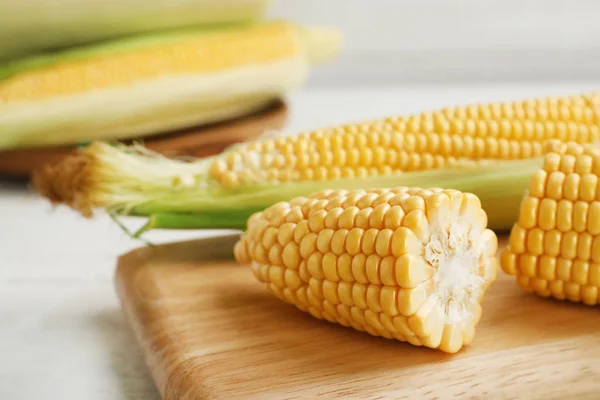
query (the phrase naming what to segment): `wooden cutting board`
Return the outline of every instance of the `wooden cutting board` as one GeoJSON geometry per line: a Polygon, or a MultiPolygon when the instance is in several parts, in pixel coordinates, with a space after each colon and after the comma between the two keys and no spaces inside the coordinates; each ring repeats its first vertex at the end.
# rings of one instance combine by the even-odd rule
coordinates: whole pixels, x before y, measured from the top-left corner
{"type": "Polygon", "coordinates": [[[123,308],[136,336],[156,385],[164,400],[205,399],[290,399],[294,398],[337,399],[595,399],[600,399],[600,309],[544,299],[522,292],[510,277],[501,274],[486,295],[483,306],[484,312],[473,343],[455,355],[376,337],[316,319],[273,297],[262,284],[257,282],[248,267],[237,265],[232,261],[231,250],[236,239],[235,235],[138,249],[120,257],[116,273],[116,284],[123,308]]]}
{"type": "MultiPolygon", "coordinates": [[[[233,144],[257,138],[266,131],[282,129],[287,119],[288,110],[284,101],[278,100],[266,108],[256,113],[228,121],[171,132],[146,138],[138,141],[149,149],[169,157],[203,157],[216,154],[233,144]]],[[[36,148],[0,151],[0,176],[15,178],[28,178],[34,170],[48,163],[56,163],[75,150],[74,146],[62,146],[60,147],[36,148]]],[[[124,140],[123,143],[132,143],[132,140],[124,140]]]]}

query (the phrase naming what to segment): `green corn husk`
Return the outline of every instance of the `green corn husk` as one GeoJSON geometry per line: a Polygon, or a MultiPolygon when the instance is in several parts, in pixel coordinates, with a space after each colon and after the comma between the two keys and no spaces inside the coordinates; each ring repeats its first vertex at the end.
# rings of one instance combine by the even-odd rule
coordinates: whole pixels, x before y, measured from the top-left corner
{"type": "Polygon", "coordinates": [[[328,189],[361,189],[404,186],[426,188],[440,187],[473,193],[478,196],[488,216],[488,227],[497,231],[508,231],[518,216],[520,203],[528,186],[530,178],[543,162],[540,158],[511,161],[488,162],[477,166],[449,168],[364,178],[265,184],[250,184],[236,188],[225,188],[210,180],[208,170],[213,158],[189,162],[174,160],[147,153],[143,148],[116,146],[96,142],[56,166],[48,166],[34,174],[33,181],[37,190],[54,204],[64,204],[91,218],[96,210],[101,209],[118,216],[148,217],[147,223],[135,236],[151,229],[244,229],[249,216],[278,202],[328,189]]]}
{"type": "Polygon", "coordinates": [[[20,59],[0,66],[0,150],[73,145],[83,141],[136,139],[229,120],[257,112],[304,84],[314,66],[335,57],[341,47],[341,35],[337,29],[300,26],[289,21],[267,21],[265,22],[195,27],[126,38],[20,59]]]}

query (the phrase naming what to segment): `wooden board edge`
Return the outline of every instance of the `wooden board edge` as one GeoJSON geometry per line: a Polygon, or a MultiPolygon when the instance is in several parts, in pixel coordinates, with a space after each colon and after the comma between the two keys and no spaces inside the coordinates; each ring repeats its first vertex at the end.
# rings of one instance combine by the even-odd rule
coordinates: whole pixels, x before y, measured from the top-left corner
{"type": "MultiPolygon", "coordinates": [[[[227,147],[244,141],[256,139],[266,130],[278,130],[283,128],[286,124],[289,111],[287,104],[283,99],[278,99],[261,110],[250,114],[226,121],[150,136],[137,140],[150,149],[169,157],[205,157],[220,153],[227,147]],[[230,138],[224,141],[223,137],[230,138]]],[[[43,165],[56,163],[76,150],[74,146],[58,146],[52,147],[5,150],[0,151],[0,179],[28,179],[32,172],[43,165]]],[[[132,143],[131,139],[121,141],[125,143],[132,143]]]]}
{"type": "Polygon", "coordinates": [[[160,253],[171,254],[175,251],[180,250],[181,259],[177,262],[191,262],[225,260],[229,261],[233,260],[233,246],[239,237],[239,233],[233,233],[218,236],[167,243],[154,247],[144,245],[123,254],[117,258],[113,281],[114,288],[123,314],[141,352],[145,363],[156,387],[163,399],[172,376],[178,369],[181,361],[161,358],[155,355],[152,346],[144,335],[143,325],[140,319],[142,308],[137,301],[137,297],[131,298],[130,294],[135,292],[135,276],[141,267],[147,266],[145,261],[149,259],[160,260],[160,253]],[[165,375],[166,365],[173,365],[169,373],[165,375]],[[206,252],[190,251],[190,249],[210,249],[206,252]]]}
{"type": "Polygon", "coordinates": [[[120,306],[121,311],[127,323],[127,326],[135,338],[136,343],[149,373],[161,397],[163,399],[165,383],[162,381],[163,377],[161,373],[160,365],[156,364],[152,359],[153,352],[148,348],[144,337],[142,324],[136,315],[138,315],[135,301],[128,296],[134,288],[133,282],[136,271],[144,264],[140,263],[129,263],[124,261],[132,258],[136,250],[118,258],[119,259],[114,276],[114,287],[120,306]]]}

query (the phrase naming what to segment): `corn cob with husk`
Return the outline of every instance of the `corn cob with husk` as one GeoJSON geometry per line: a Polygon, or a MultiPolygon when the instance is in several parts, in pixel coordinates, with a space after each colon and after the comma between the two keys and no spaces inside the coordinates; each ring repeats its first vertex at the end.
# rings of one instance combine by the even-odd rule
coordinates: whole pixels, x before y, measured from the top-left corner
{"type": "Polygon", "coordinates": [[[249,217],[247,230],[234,247],[234,254],[238,262],[250,265],[257,279],[265,284],[275,296],[318,318],[387,338],[454,353],[472,341],[482,313],[480,303],[488,286],[495,280],[497,272],[496,252],[498,243],[496,235],[486,227],[487,217],[477,196],[452,190],[398,187],[389,189],[355,190],[329,190],[275,204],[249,217]]]}
{"type": "Polygon", "coordinates": [[[541,296],[596,306],[600,300],[600,188],[598,181],[600,174],[600,147],[593,145],[580,145],[573,142],[550,141],[543,161],[531,176],[527,192],[523,196],[518,215],[511,230],[508,245],[502,252],[501,263],[503,271],[515,276],[517,284],[526,291],[541,296]]]}
{"type": "Polygon", "coordinates": [[[40,192],[56,203],[65,203],[89,216],[98,207],[118,214],[152,216],[144,229],[175,227],[181,228],[226,227],[244,228],[250,215],[277,202],[327,189],[362,189],[403,186],[450,188],[475,194],[479,197],[488,216],[490,229],[510,229],[518,213],[521,197],[528,184],[530,175],[538,169],[543,150],[542,144],[549,139],[595,142],[600,136],[599,119],[599,94],[545,98],[513,102],[456,107],[418,114],[337,126],[291,136],[284,136],[238,145],[218,156],[191,162],[178,161],[148,154],[141,148],[125,148],[96,142],[60,165],[37,171],[34,181],[40,192]]]}
{"type": "Polygon", "coordinates": [[[284,21],[272,21],[231,26],[202,27],[126,38],[27,58],[10,63],[0,68],[0,150],[60,145],[69,145],[97,140],[120,140],[145,137],[184,128],[235,118],[261,109],[305,82],[312,65],[332,58],[339,51],[340,39],[337,29],[304,27],[284,21]]]}
{"type": "Polygon", "coordinates": [[[270,2],[269,0],[138,0],[123,0],[108,2],[104,0],[28,0],[24,1],[0,1],[0,60],[13,59],[36,53],[49,51],[119,37],[177,28],[217,24],[256,21],[264,15],[270,2]]]}

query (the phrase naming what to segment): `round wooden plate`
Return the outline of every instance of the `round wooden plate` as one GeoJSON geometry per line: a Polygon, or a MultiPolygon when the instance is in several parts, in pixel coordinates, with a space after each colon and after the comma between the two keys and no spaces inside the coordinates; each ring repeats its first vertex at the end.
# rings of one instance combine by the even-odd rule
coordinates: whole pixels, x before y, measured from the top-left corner
{"type": "MultiPolygon", "coordinates": [[[[256,138],[266,131],[280,129],[284,126],[287,119],[288,107],[282,100],[278,100],[264,110],[247,116],[224,122],[162,134],[146,138],[139,142],[149,149],[169,157],[204,157],[220,153],[227,147],[231,145],[256,138]]],[[[0,176],[15,178],[29,178],[32,172],[45,164],[57,162],[74,151],[75,146],[63,146],[65,147],[36,148],[0,151],[0,176]]],[[[131,143],[131,140],[123,143],[131,143]]]]}

